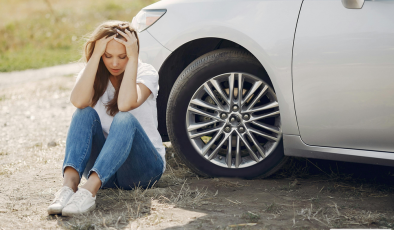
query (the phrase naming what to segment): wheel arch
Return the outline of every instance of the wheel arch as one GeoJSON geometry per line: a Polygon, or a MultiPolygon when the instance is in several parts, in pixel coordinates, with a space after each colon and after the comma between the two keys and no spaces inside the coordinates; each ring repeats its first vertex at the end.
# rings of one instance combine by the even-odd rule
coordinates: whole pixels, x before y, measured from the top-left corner
{"type": "Polygon", "coordinates": [[[160,92],[157,99],[158,119],[158,129],[162,137],[163,141],[169,141],[166,124],[166,113],[168,98],[175,82],[182,71],[192,62],[199,57],[214,50],[229,48],[236,48],[243,49],[257,59],[255,55],[241,45],[235,42],[223,38],[209,37],[207,38],[201,38],[189,41],[183,44],[176,49],[168,56],[159,69],[159,77],[160,92]]]}

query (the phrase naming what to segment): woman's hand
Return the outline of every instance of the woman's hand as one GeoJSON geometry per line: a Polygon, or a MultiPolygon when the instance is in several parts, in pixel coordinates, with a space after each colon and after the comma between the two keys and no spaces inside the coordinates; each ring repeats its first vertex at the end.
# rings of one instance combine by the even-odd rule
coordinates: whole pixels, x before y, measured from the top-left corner
{"type": "Polygon", "coordinates": [[[138,56],[138,50],[137,39],[133,32],[132,34],[128,29],[125,29],[126,33],[123,32],[119,30],[117,30],[119,34],[121,34],[126,40],[126,41],[119,39],[115,37],[114,40],[122,44],[126,47],[127,56],[129,59],[132,58],[137,58],[138,56]]]}
{"type": "Polygon", "coordinates": [[[105,53],[106,47],[109,41],[113,39],[116,35],[111,35],[113,36],[105,37],[104,37],[96,41],[95,44],[93,55],[98,55],[96,56],[100,57],[105,53]]]}

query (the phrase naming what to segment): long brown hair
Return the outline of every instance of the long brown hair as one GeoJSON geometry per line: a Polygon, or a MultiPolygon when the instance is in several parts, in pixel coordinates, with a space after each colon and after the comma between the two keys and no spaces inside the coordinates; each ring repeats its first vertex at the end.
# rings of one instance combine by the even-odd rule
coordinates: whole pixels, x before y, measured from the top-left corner
{"type": "MultiPolygon", "coordinates": [[[[127,29],[134,33],[137,39],[138,52],[139,54],[139,40],[134,28],[131,25],[131,23],[122,21],[106,21],[97,27],[89,36],[84,46],[84,58],[87,63],[90,59],[93,53],[96,41],[104,37],[113,36],[111,35],[117,34],[117,29],[118,29],[124,32],[127,29]]],[[[95,79],[93,87],[94,89],[94,93],[90,107],[94,107],[99,99],[104,93],[108,85],[108,82],[111,75],[104,63],[101,57],[100,60],[95,79]]],[[[110,116],[115,116],[119,111],[117,103],[118,98],[119,90],[123,77],[124,72],[117,79],[117,86],[119,86],[115,88],[114,98],[105,105],[107,112],[110,116]]],[[[120,34],[115,37],[120,38],[124,38],[120,34]]]]}

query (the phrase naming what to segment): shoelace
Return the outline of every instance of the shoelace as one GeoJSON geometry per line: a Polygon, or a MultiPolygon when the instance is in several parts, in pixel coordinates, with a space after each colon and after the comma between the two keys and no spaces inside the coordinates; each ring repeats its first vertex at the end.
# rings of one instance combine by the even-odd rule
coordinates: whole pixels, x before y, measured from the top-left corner
{"type": "Polygon", "coordinates": [[[66,188],[62,188],[60,191],[55,194],[55,200],[52,202],[55,203],[58,201],[62,203],[66,196],[67,198],[68,196],[68,194],[73,192],[72,191],[66,188]]]}
{"type": "Polygon", "coordinates": [[[81,202],[83,201],[88,194],[83,192],[76,192],[71,198],[68,202],[67,205],[71,204],[75,204],[78,207],[80,207],[81,202]]]}

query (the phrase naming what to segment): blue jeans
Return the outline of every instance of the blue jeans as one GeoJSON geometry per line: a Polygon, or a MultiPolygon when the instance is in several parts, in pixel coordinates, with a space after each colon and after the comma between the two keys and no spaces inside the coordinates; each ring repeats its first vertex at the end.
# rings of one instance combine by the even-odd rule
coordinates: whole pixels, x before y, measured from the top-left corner
{"type": "Polygon", "coordinates": [[[163,161],[161,157],[138,121],[130,112],[119,112],[115,115],[110,127],[110,131],[106,140],[104,136],[99,116],[95,110],[91,107],[87,107],[83,109],[78,109],[74,112],[67,136],[65,155],[62,170],[63,178],[65,169],[68,165],[73,168],[78,172],[81,180],[82,174],[87,180],[93,171],[97,173],[102,184],[100,188],[114,188],[116,187],[129,190],[138,187],[146,188],[152,185],[161,178],[163,170],[163,161]]]}

